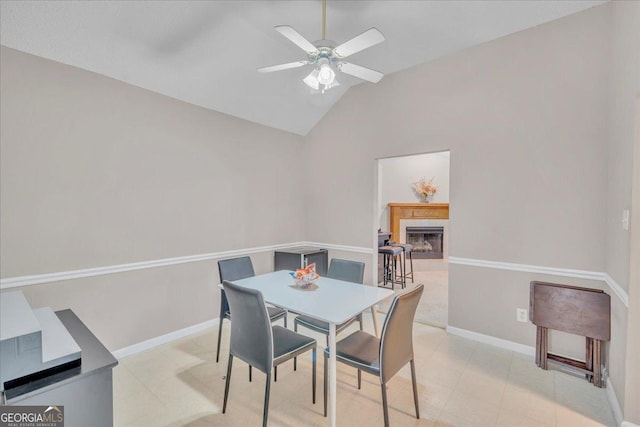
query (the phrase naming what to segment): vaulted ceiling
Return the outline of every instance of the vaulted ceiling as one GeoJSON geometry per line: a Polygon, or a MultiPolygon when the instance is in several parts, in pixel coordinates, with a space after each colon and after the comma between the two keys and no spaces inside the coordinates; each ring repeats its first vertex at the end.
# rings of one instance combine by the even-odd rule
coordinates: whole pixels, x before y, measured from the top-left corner
{"type": "MultiPolygon", "coordinates": [[[[355,77],[338,74],[340,86],[323,94],[312,94],[302,80],[309,72],[311,66],[266,74],[257,73],[255,68],[306,59],[304,52],[272,28],[277,25],[291,25],[310,41],[321,39],[322,1],[4,1],[0,2],[0,43],[8,47],[105,75],[124,82],[207,108],[305,136],[352,85],[363,83],[355,77]]],[[[606,1],[544,1],[532,0],[510,1],[327,1],[327,38],[339,44],[372,27],[378,28],[386,38],[384,42],[350,57],[349,61],[387,74],[601,4],[606,1]]]]}

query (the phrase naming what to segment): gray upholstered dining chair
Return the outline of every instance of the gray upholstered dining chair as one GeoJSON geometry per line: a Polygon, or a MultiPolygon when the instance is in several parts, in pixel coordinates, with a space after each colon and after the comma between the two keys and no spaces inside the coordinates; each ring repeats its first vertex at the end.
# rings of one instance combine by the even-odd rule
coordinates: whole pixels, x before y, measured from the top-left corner
{"type": "MultiPolygon", "coordinates": [[[[365,264],[361,262],[333,258],[330,263],[327,273],[327,277],[339,280],[362,284],[364,279],[364,272],[365,264]]],[[[294,331],[298,331],[298,326],[302,326],[317,332],[325,334],[328,347],[329,331],[329,323],[304,315],[299,315],[294,320],[294,331]]],[[[336,326],[336,333],[340,332],[357,320],[359,321],[361,331],[363,328],[363,322],[362,313],[352,318],[341,324],[336,326]]],[[[297,367],[297,362],[294,358],[294,371],[297,367]]]]}
{"type": "MultiPolygon", "coordinates": [[[[425,287],[421,284],[414,288],[395,297],[386,316],[380,339],[363,331],[357,331],[336,343],[336,360],[358,369],[358,388],[361,388],[361,371],[378,376],[381,383],[382,399],[385,427],[389,426],[386,384],[401,368],[410,362],[416,418],[420,419],[413,349],[413,322],[418,304],[425,287]]],[[[324,351],[324,415],[327,416],[327,362],[329,355],[329,348],[324,351]]]]}
{"type": "MultiPolygon", "coordinates": [[[[233,281],[255,276],[253,265],[250,257],[246,256],[237,258],[222,260],[218,261],[218,267],[221,282],[225,280],[229,281],[233,281]]],[[[224,318],[231,320],[231,313],[224,289],[221,290],[220,309],[219,317],[220,321],[217,343],[216,362],[219,362],[220,347],[221,341],[222,326],[224,318]]],[[[267,307],[270,320],[273,321],[283,319],[285,328],[287,327],[287,311],[283,309],[275,307],[267,307]]]]}
{"type": "Polygon", "coordinates": [[[316,340],[282,327],[271,325],[266,306],[261,291],[245,288],[228,281],[224,281],[223,286],[233,313],[233,319],[231,326],[230,346],[222,412],[226,412],[232,368],[233,358],[238,358],[266,374],[266,384],[263,417],[263,426],[267,426],[271,378],[271,372],[280,364],[312,349],[312,400],[315,405],[316,389],[316,340]]]}

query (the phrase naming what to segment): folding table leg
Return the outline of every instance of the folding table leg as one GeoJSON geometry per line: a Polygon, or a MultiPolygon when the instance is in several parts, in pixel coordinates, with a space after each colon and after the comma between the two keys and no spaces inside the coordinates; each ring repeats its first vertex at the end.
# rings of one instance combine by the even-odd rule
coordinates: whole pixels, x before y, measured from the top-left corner
{"type": "Polygon", "coordinates": [[[601,341],[597,339],[593,339],[593,367],[594,377],[593,384],[598,387],[602,387],[603,385],[601,371],[601,341]]]}

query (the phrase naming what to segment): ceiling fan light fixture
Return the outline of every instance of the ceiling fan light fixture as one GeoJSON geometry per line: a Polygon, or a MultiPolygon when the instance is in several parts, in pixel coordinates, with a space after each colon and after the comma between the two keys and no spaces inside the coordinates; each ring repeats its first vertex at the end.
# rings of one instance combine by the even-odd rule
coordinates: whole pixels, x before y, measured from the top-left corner
{"type": "Polygon", "coordinates": [[[303,79],[304,83],[312,89],[317,91],[321,88],[319,86],[320,84],[318,78],[319,71],[315,68],[312,72],[303,79]]]}
{"type": "Polygon", "coordinates": [[[316,68],[308,75],[303,79],[303,82],[312,89],[312,93],[323,93],[327,90],[339,86],[339,83],[335,77],[335,73],[331,67],[327,64],[322,64],[321,66],[316,68]],[[330,74],[325,71],[325,76],[322,75],[324,65],[328,68],[330,74]]]}
{"type": "Polygon", "coordinates": [[[277,31],[306,52],[307,60],[259,68],[258,72],[267,73],[301,67],[305,65],[310,65],[314,67],[313,71],[303,79],[304,83],[312,89],[312,93],[321,93],[340,85],[335,76],[338,71],[376,84],[384,75],[380,72],[342,61],[346,57],[371,47],[385,40],[381,32],[375,28],[371,28],[357,36],[337,46],[333,41],[326,39],[326,0],[323,0],[322,5],[323,14],[322,31],[322,39],[312,43],[290,26],[282,25],[274,27],[277,31]]]}
{"type": "Polygon", "coordinates": [[[335,80],[335,73],[329,64],[323,64],[319,67],[318,74],[318,82],[323,85],[328,86],[332,84],[335,80]]]}

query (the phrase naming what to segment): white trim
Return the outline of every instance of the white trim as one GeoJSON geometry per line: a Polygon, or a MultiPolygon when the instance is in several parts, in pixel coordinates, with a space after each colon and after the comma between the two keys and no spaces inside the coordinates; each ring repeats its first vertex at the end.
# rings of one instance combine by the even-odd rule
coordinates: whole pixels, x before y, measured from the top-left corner
{"type": "Polygon", "coordinates": [[[457,264],[483,267],[507,270],[519,271],[570,277],[574,277],[595,280],[604,280],[603,273],[591,271],[569,269],[531,265],[502,262],[474,259],[455,257],[450,257],[448,261],[452,264],[457,264]]]}
{"type": "Polygon", "coordinates": [[[612,384],[609,377],[605,371],[604,373],[606,377],[606,394],[613,414],[616,422],[616,425],[620,425],[624,426],[623,418],[623,414],[616,395],[612,384]]]}
{"type": "Polygon", "coordinates": [[[51,273],[5,278],[0,280],[0,290],[46,283],[111,274],[144,269],[168,266],[186,263],[203,261],[238,256],[248,255],[256,253],[302,246],[311,246],[329,249],[371,254],[374,251],[370,248],[309,242],[296,242],[283,244],[217,252],[147,261],[99,267],[51,273]]]}
{"type": "Polygon", "coordinates": [[[607,273],[603,273],[604,277],[604,281],[607,283],[612,290],[620,299],[627,308],[629,303],[628,300],[628,295],[626,291],[607,273]]]}
{"type": "Polygon", "coordinates": [[[123,358],[170,342],[199,332],[209,328],[216,327],[219,323],[219,318],[217,318],[194,325],[160,336],[117,350],[112,353],[119,360],[123,358]]]}
{"type": "MultiPolygon", "coordinates": [[[[373,248],[312,242],[295,242],[283,244],[217,252],[147,261],[99,267],[68,271],[6,278],[0,280],[0,290],[53,282],[111,274],[137,270],[210,260],[290,248],[300,246],[310,246],[327,249],[369,254],[374,254],[373,248]]],[[[449,256],[449,263],[463,265],[527,272],[604,281],[620,299],[627,308],[628,306],[628,295],[613,278],[606,273],[511,263],[456,257],[449,256]]]]}
{"type": "Polygon", "coordinates": [[[307,246],[311,246],[325,249],[340,250],[344,251],[360,253],[369,254],[373,254],[373,249],[371,248],[355,246],[351,246],[332,244],[313,242],[303,242],[299,245],[307,246]]]}
{"type": "MultiPolygon", "coordinates": [[[[491,345],[516,352],[535,357],[535,348],[530,346],[525,345],[483,334],[450,326],[447,326],[446,331],[448,333],[479,342],[491,345]]],[[[623,421],[623,414],[612,384],[605,368],[603,372],[606,378],[606,392],[609,403],[617,425],[624,427],[640,427],[628,421],[623,421]]]]}
{"type": "Polygon", "coordinates": [[[606,273],[600,272],[560,268],[502,262],[449,256],[449,263],[454,264],[481,267],[515,271],[526,272],[567,277],[581,278],[585,279],[602,281],[606,283],[617,297],[621,300],[624,305],[628,308],[628,295],[624,289],[610,276],[606,273]]]}
{"type": "Polygon", "coordinates": [[[471,331],[450,326],[446,326],[446,331],[447,333],[494,346],[519,353],[525,354],[531,356],[535,356],[535,348],[530,346],[483,334],[471,331]]]}
{"type": "Polygon", "coordinates": [[[283,249],[304,245],[304,242],[291,243],[217,252],[147,261],[115,265],[52,273],[6,278],[0,280],[0,290],[45,283],[104,275],[144,269],[160,267],[229,257],[246,255],[274,250],[283,249]]]}

